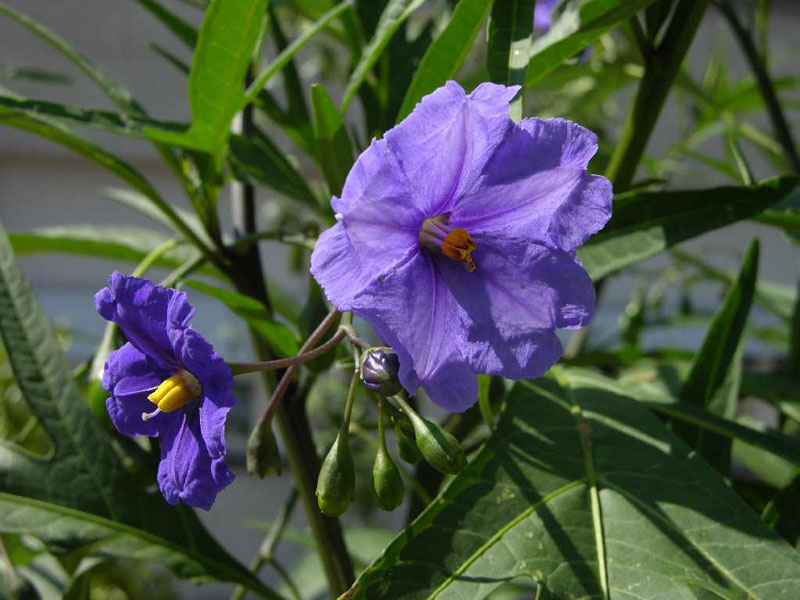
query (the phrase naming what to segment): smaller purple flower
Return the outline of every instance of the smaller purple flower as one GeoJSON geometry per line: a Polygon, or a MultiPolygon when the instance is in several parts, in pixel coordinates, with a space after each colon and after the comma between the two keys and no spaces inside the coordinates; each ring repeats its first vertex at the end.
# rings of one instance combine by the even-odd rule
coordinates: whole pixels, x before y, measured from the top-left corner
{"type": "Polygon", "coordinates": [[[552,12],[559,0],[537,0],[535,5],[534,22],[535,27],[544,31],[550,31],[552,12]]]}
{"type": "Polygon", "coordinates": [[[204,338],[188,325],[194,311],[185,293],[155,285],[147,280],[115,272],[110,278],[109,287],[101,289],[95,296],[96,311],[104,318],[118,325],[129,341],[118,350],[111,353],[105,367],[102,385],[111,395],[106,402],[108,413],[117,430],[124,435],[142,435],[161,438],[161,457],[157,478],[160,490],[169,504],[177,504],[179,500],[197,508],[210,509],[218,493],[233,481],[234,476],[225,463],[225,419],[235,400],[232,394],[233,381],[229,367],[204,338]]]}

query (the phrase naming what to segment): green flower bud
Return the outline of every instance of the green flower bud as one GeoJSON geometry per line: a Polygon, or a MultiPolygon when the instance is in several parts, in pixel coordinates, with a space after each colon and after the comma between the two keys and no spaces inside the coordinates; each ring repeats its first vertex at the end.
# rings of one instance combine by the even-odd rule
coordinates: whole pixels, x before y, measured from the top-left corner
{"type": "Polygon", "coordinates": [[[361,368],[361,378],[367,388],[382,396],[391,396],[397,394],[402,387],[397,377],[399,369],[399,360],[395,351],[387,347],[370,348],[363,356],[361,368]]]}
{"type": "Polygon", "coordinates": [[[391,511],[401,505],[404,497],[404,486],[402,478],[398,468],[393,461],[391,457],[384,447],[379,447],[375,460],[372,473],[373,481],[373,489],[377,504],[383,509],[387,511],[391,511]]]}
{"type": "Polygon", "coordinates": [[[408,415],[414,429],[417,447],[426,461],[437,470],[446,474],[455,474],[461,471],[466,461],[465,454],[458,440],[437,424],[427,420],[412,412],[408,415]]]}
{"type": "Polygon", "coordinates": [[[396,436],[399,456],[406,462],[412,465],[418,464],[422,457],[420,452],[413,438],[406,433],[398,420],[394,420],[394,428],[396,436]]]}
{"type": "Polygon", "coordinates": [[[355,489],[355,467],[350,453],[347,433],[340,432],[322,464],[319,475],[316,492],[319,507],[321,511],[327,515],[335,517],[344,513],[353,500],[355,489]]]}
{"type": "Polygon", "coordinates": [[[269,422],[259,422],[253,430],[248,440],[246,448],[246,463],[248,475],[258,475],[261,479],[272,473],[280,476],[282,466],[281,459],[276,440],[269,422]]]}

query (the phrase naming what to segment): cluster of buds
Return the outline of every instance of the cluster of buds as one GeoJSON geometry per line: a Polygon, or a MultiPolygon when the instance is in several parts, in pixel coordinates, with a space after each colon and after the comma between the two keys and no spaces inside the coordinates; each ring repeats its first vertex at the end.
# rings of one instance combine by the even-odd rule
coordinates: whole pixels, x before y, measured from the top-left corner
{"type": "MultiPolygon", "coordinates": [[[[369,348],[363,355],[358,369],[359,377],[366,387],[378,395],[378,449],[372,471],[372,486],[377,505],[390,512],[402,504],[404,496],[404,486],[400,471],[387,450],[385,435],[386,412],[390,413],[396,436],[399,456],[413,466],[423,459],[443,474],[455,474],[461,471],[466,461],[464,452],[457,440],[441,426],[418,415],[406,400],[405,393],[398,379],[399,363],[397,355],[390,347],[369,348]]],[[[357,378],[354,377],[348,397],[344,421],[335,441],[322,464],[319,476],[316,494],[320,511],[331,516],[338,516],[344,513],[353,500],[355,488],[355,469],[349,448],[349,421],[357,378]]]]}

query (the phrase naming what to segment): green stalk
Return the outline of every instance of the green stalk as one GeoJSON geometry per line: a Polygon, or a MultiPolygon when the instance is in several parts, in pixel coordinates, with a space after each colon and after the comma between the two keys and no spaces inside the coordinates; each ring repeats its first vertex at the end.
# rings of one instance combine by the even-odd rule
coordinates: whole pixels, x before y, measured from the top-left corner
{"type": "Polygon", "coordinates": [[[791,129],[782,109],[762,54],[758,50],[752,36],[739,19],[734,8],[729,1],[724,1],[717,4],[720,11],[729,24],[755,76],[772,124],[775,136],[781,146],[794,174],[800,174],[800,157],[791,134],[791,129]]]}
{"type": "Polygon", "coordinates": [[[645,71],[638,88],[632,109],[621,133],[620,139],[606,171],[606,177],[612,181],[616,193],[623,191],[630,187],[649,140],[665,102],[706,10],[710,0],[681,0],[676,8],[668,30],[661,45],[651,53],[645,62],[645,71]]]}
{"type": "MultiPolygon", "coordinates": [[[[284,445],[284,450],[316,544],[317,551],[324,568],[331,596],[338,596],[347,591],[354,579],[353,570],[345,544],[339,520],[322,515],[318,507],[315,493],[319,462],[305,411],[304,397],[292,397],[290,392],[278,406],[273,417],[284,445]]],[[[271,310],[271,305],[265,283],[257,245],[250,245],[232,254],[233,268],[228,272],[233,284],[239,292],[255,298],[271,310]]],[[[236,236],[240,239],[255,233],[256,228],[254,188],[250,185],[236,184],[232,190],[232,214],[236,236]]],[[[258,361],[268,361],[274,359],[269,349],[251,328],[251,337],[258,361]]],[[[241,122],[242,134],[251,136],[253,129],[252,105],[247,105],[243,112],[241,122]]],[[[276,387],[275,373],[263,370],[262,375],[268,392],[276,387]]]]}

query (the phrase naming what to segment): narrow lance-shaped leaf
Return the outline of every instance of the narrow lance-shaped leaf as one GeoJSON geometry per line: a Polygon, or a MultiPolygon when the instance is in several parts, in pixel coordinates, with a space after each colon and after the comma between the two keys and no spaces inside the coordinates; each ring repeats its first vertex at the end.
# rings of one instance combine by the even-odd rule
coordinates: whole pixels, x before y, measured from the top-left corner
{"type": "MultiPolygon", "coordinates": [[[[681,401],[705,410],[720,417],[735,418],[738,399],[743,334],[754,298],[758,267],[759,247],[758,241],[754,239],[749,248],[736,281],[728,291],[722,306],[713,319],[700,350],[696,353],[688,376],[681,390],[681,401]],[[728,381],[732,371],[735,381],[728,381]]],[[[684,425],[677,425],[676,432],[710,462],[723,472],[728,472],[730,445],[718,437],[684,425]]]]}
{"type": "Polygon", "coordinates": [[[423,57],[404,99],[396,121],[398,122],[405,118],[422,98],[442,85],[449,79],[454,78],[471,47],[475,37],[480,30],[490,10],[492,3],[485,0],[461,0],[455,7],[446,28],[431,44],[423,57]]]}
{"type": "Polygon", "coordinates": [[[370,70],[377,61],[395,33],[406,19],[416,10],[424,4],[424,0],[389,0],[378,21],[373,37],[363,49],[360,60],[354,69],[351,75],[344,93],[341,106],[342,112],[346,114],[348,107],[370,70]]]}
{"type": "Polygon", "coordinates": [[[94,552],[150,560],[170,568],[182,577],[219,579],[240,583],[266,597],[275,597],[246,569],[229,556],[206,531],[193,513],[185,507],[170,507],[159,494],[144,491],[134,482],[97,425],[87,404],[78,392],[61,349],[28,283],[18,268],[4,231],[0,225],[0,333],[16,380],[29,406],[55,445],[51,458],[39,459],[9,443],[0,444],[0,531],[33,535],[64,548],[91,544],[94,552]]]}
{"type": "MultiPolygon", "coordinates": [[[[489,33],[487,55],[487,67],[492,81],[508,85],[524,85],[529,58],[532,39],[535,0],[494,0],[489,25],[489,33]]],[[[521,120],[523,108],[523,90],[511,103],[510,110],[512,119],[521,120]]]]}
{"type": "Polygon", "coordinates": [[[655,255],[679,243],[745,218],[749,218],[796,192],[797,178],[783,177],[764,181],[753,187],[722,187],[703,190],[629,193],[616,197],[612,219],[603,231],[594,237],[582,248],[578,250],[578,256],[593,279],[600,279],[622,268],[655,255]]]}
{"type": "Polygon", "coordinates": [[[555,9],[552,15],[551,27],[548,33],[534,41],[531,47],[528,74],[529,83],[540,80],[566,60],[571,58],[606,32],[612,29],[655,1],[656,0],[563,0],[555,9]]]}
{"type": "Polygon", "coordinates": [[[256,45],[267,6],[269,0],[214,0],[207,10],[195,49],[189,79],[189,95],[192,117],[192,123],[188,131],[181,133],[166,132],[159,129],[147,128],[146,132],[151,139],[162,143],[183,146],[218,155],[224,150],[233,118],[240,108],[244,93],[245,76],[256,45]]]}
{"type": "Polygon", "coordinates": [[[473,461],[358,579],[350,598],[379,598],[482,599],[509,581],[526,579],[539,585],[539,598],[695,598],[698,590],[723,599],[792,600],[800,583],[800,559],[794,550],[770,531],[714,470],[683,445],[662,423],[634,400],[582,383],[570,381],[571,390],[545,378],[515,385],[496,431],[473,461]]]}
{"type": "Polygon", "coordinates": [[[330,190],[331,194],[336,195],[340,194],[347,176],[354,162],[352,144],[346,128],[345,121],[323,86],[315,83],[311,88],[311,99],[315,145],[319,161],[330,190]]]}
{"type": "Polygon", "coordinates": [[[157,0],[134,0],[148,11],[175,35],[184,45],[190,49],[194,49],[197,43],[198,37],[198,30],[179,16],[165,7],[162,3],[157,0]]]}

